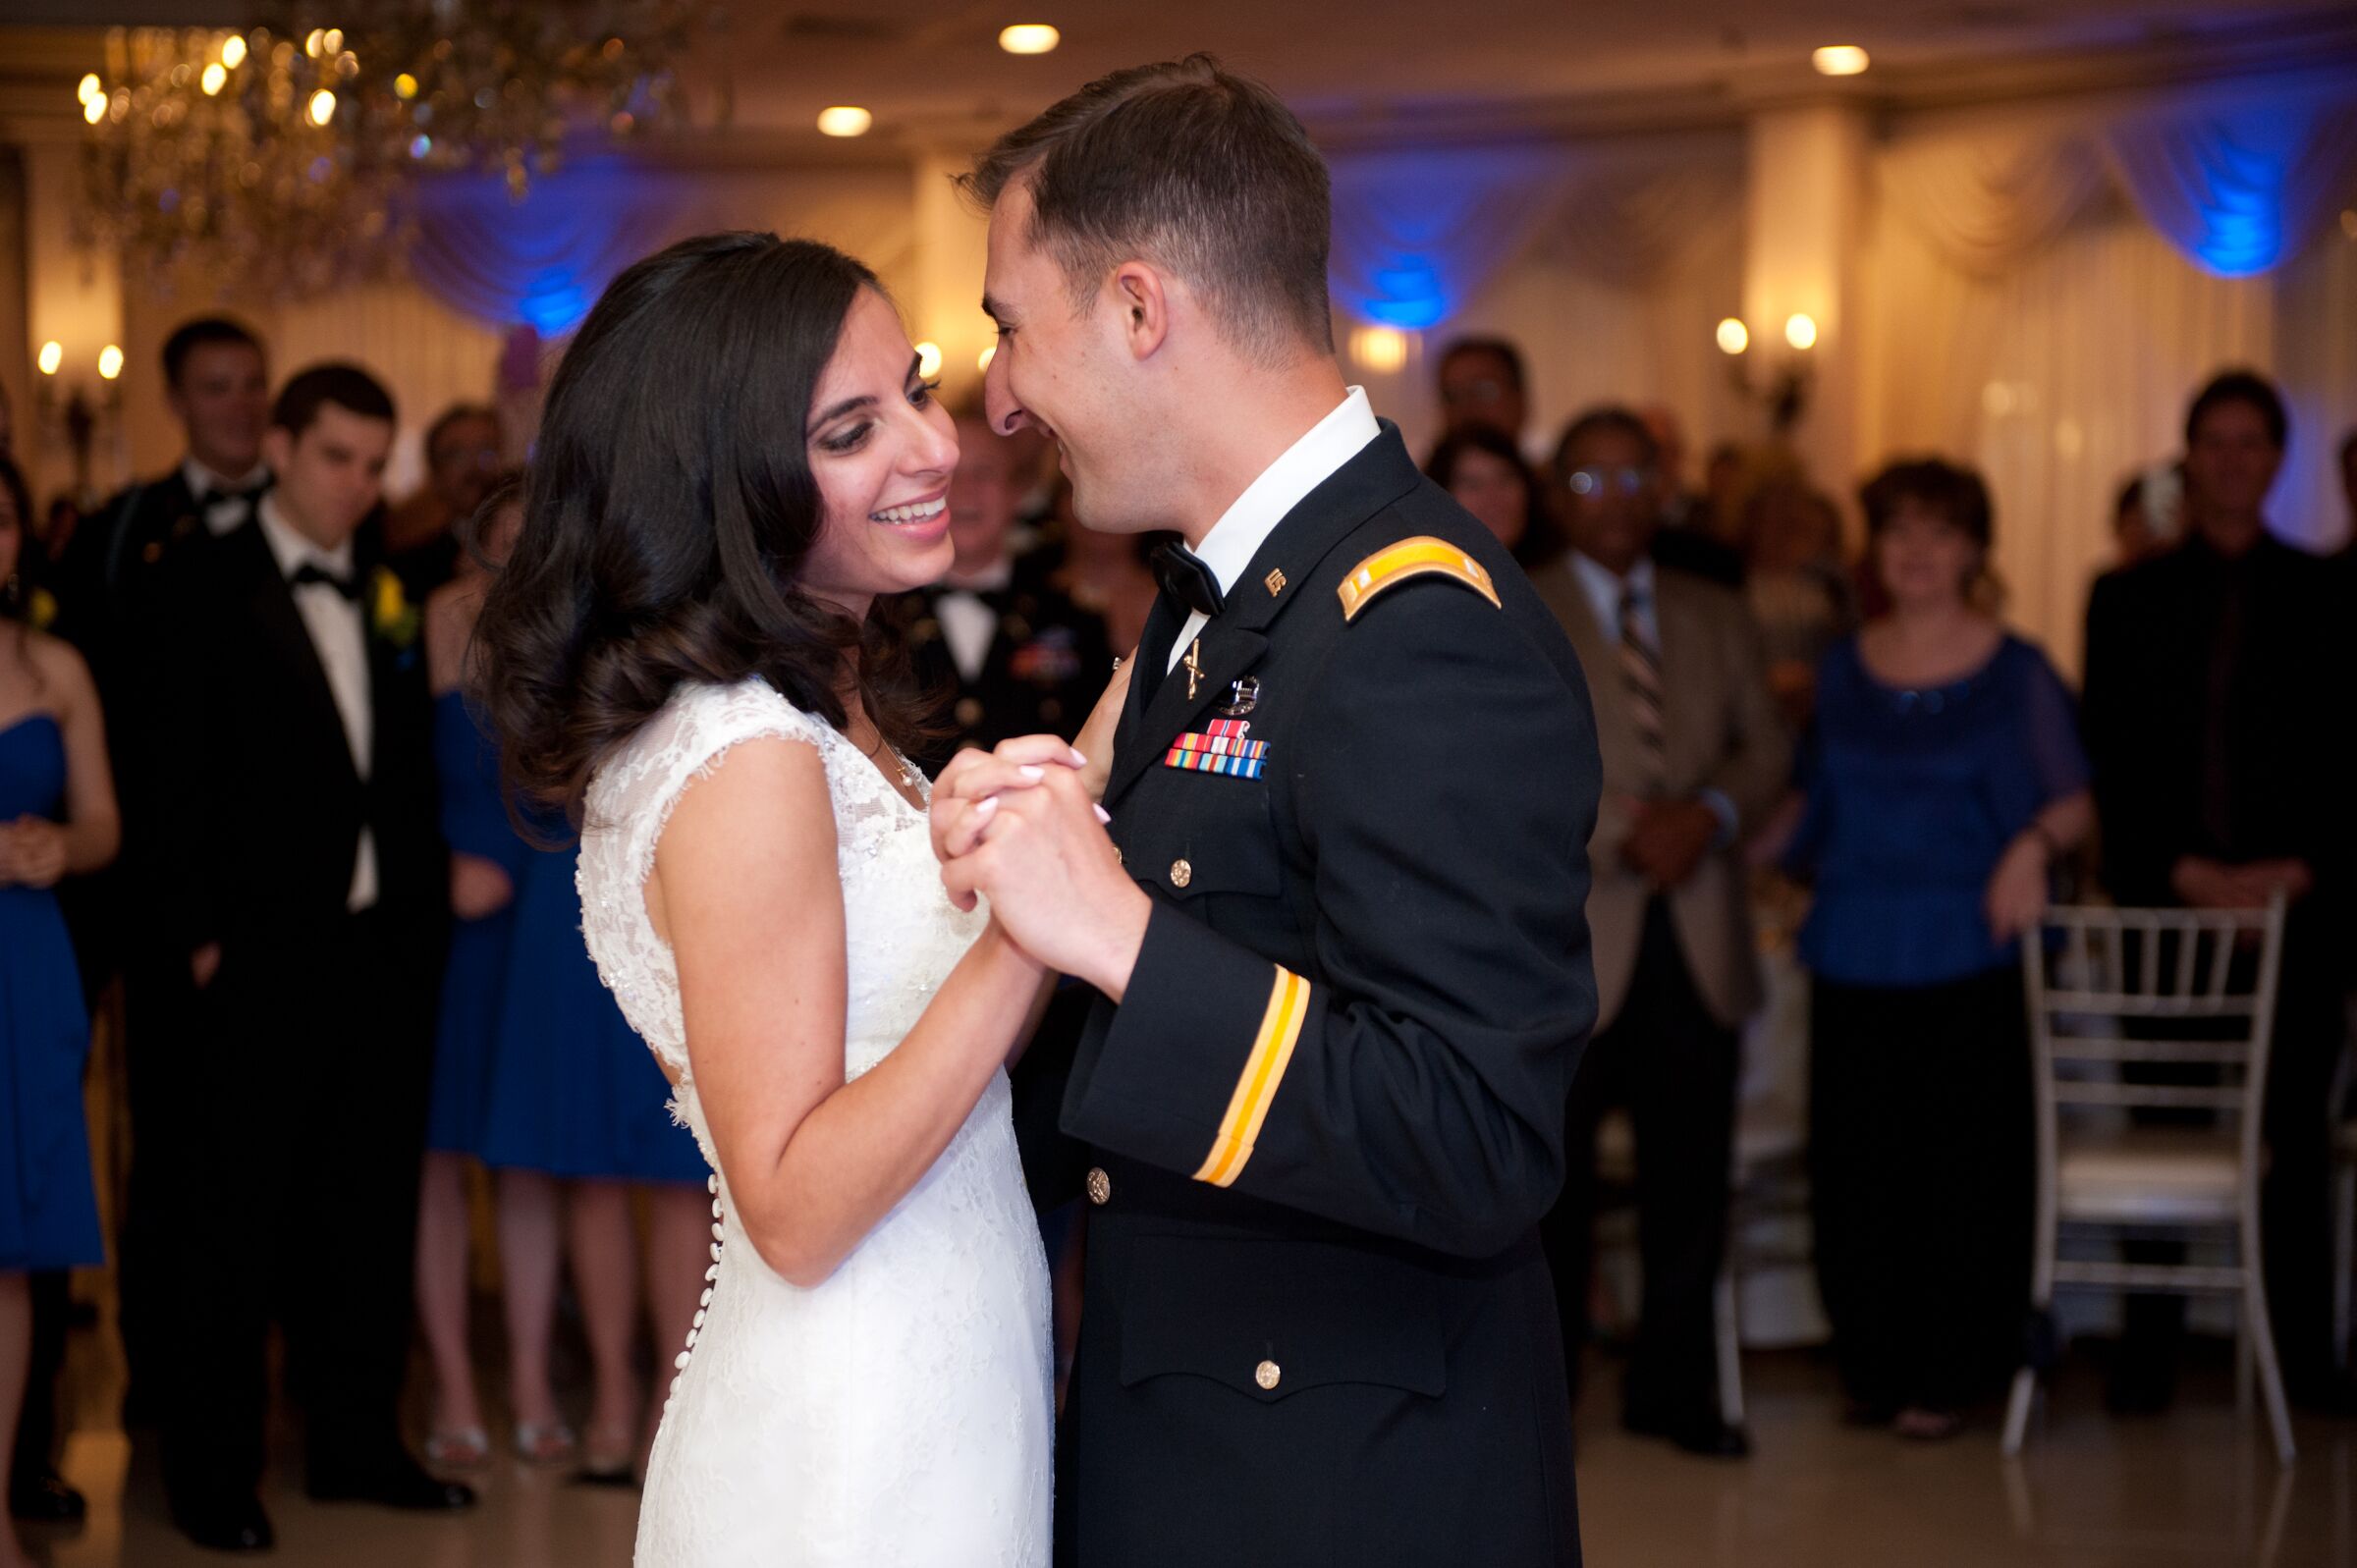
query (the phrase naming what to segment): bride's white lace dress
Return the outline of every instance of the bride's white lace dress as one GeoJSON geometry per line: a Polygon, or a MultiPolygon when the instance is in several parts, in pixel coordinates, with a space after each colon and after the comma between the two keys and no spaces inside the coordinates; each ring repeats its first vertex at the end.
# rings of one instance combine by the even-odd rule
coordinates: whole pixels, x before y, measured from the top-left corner
{"type": "MultiPolygon", "coordinates": [[[[823,1284],[800,1289],[771,1271],[743,1236],[725,1183],[715,1174],[714,1267],[652,1453],[635,1543],[639,1568],[833,1564],[901,1568],[1046,1565],[1048,1558],[1052,1407],[1046,1265],[1018,1164],[1003,1070],[933,1168],[823,1284]]],[[[755,678],[732,687],[688,686],[597,772],[588,790],[578,883],[588,948],[631,1024],[679,1080],[674,1108],[719,1169],[686,1054],[674,956],[647,921],[641,890],[665,820],[686,786],[740,742],[773,736],[813,744],[825,765],[838,834],[849,979],[845,1049],[847,1081],[876,1065],[903,1039],[982,927],[983,915],[956,912],[942,889],[924,819],[846,738],[755,678]]]]}

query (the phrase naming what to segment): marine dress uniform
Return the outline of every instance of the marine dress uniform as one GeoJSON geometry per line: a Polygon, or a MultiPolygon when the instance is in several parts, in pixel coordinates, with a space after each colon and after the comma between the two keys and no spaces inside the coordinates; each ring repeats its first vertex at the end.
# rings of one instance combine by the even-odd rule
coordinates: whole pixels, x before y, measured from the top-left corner
{"type": "Polygon", "coordinates": [[[1562,1182],[1564,1096],[1597,1008],[1584,914],[1600,769],[1584,677],[1562,628],[1491,535],[1418,470],[1357,390],[1246,491],[1193,556],[1165,560],[1165,593],[1148,622],[1105,794],[1116,846],[1156,906],[1123,1003],[1100,1000],[1070,1063],[1061,1122],[1083,1146],[1092,1229],[1082,1328],[1060,1443],[1058,1561],[1086,1568],[1577,1563],[1578,1549],[1565,1382],[1554,1296],[1535,1229],[1562,1182]]]}

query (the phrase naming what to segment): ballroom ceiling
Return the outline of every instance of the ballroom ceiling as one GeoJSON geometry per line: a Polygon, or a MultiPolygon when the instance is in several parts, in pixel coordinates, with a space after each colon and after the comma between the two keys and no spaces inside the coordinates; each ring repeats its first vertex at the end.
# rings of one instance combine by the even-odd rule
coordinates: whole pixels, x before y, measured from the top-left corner
{"type": "MultiPolygon", "coordinates": [[[[1087,0],[731,0],[726,28],[699,47],[689,85],[707,119],[724,95],[737,137],[825,147],[812,126],[820,108],[850,102],[874,111],[869,145],[970,140],[990,134],[1107,69],[1206,47],[1274,83],[1324,137],[1381,139],[1726,123],[1747,104],[1830,87],[1807,64],[1817,44],[1862,44],[1874,69],[1835,88],[1899,104],[1962,101],[2322,59],[2346,59],[2357,74],[2357,7],[2229,0],[1667,0],[1643,6],[1581,0],[1190,0],[1178,7],[1087,0]],[[1053,22],[1064,45],[1046,57],[1014,58],[996,47],[997,29],[1013,22],[1053,22]]],[[[94,23],[224,24],[242,19],[235,0],[0,0],[0,79],[73,75],[94,23]]]]}

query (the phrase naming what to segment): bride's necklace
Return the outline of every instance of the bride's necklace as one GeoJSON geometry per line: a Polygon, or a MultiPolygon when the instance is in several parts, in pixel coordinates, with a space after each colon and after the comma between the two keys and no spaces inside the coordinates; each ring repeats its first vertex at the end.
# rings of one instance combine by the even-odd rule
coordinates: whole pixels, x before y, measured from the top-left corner
{"type": "MultiPolygon", "coordinates": [[[[891,768],[897,773],[899,785],[905,791],[913,791],[916,786],[915,779],[906,761],[894,749],[891,755],[891,768]]],[[[884,754],[887,749],[884,738],[879,730],[874,748],[867,750],[866,754],[880,766],[884,766],[884,754]]]]}

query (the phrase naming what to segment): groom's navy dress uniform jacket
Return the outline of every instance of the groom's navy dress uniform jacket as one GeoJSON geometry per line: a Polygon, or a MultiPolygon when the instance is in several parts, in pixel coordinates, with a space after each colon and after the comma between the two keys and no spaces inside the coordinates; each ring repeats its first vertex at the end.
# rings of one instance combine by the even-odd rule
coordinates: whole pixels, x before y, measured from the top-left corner
{"type": "Polygon", "coordinates": [[[1560,625],[1493,537],[1416,468],[1390,427],[1285,515],[1186,655],[1192,666],[1162,674],[1186,613],[1165,597],[1148,622],[1105,797],[1116,844],[1156,906],[1123,1004],[1100,1000],[1070,1062],[1061,1115],[1092,1205],[1086,1301],[1058,1463],[1059,1561],[1091,1567],[1576,1563],[1578,1543],[1559,1316],[1534,1230],[1562,1182],[1564,1097],[1596,1011],[1584,908],[1600,770],[1584,676],[1560,625]]]}

